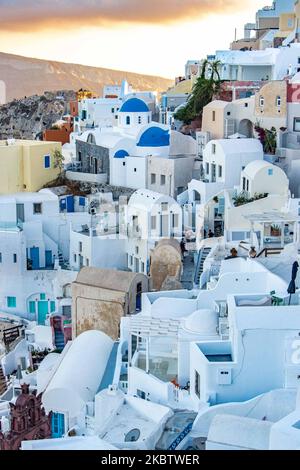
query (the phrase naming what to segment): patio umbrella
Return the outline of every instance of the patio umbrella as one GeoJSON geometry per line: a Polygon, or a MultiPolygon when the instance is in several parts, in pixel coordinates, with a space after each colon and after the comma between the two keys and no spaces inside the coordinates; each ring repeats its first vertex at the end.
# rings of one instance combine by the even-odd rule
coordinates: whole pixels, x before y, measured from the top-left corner
{"type": "Polygon", "coordinates": [[[287,291],[290,295],[289,300],[289,306],[291,302],[291,298],[292,294],[295,294],[296,290],[296,285],[295,283],[297,276],[299,265],[297,261],[296,260],[293,264],[292,271],[292,277],[289,285],[287,291]]]}

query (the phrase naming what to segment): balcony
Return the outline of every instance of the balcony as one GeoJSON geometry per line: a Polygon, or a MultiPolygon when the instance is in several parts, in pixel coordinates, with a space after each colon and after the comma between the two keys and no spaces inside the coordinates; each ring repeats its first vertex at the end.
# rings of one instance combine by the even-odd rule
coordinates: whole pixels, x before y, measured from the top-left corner
{"type": "Polygon", "coordinates": [[[18,221],[14,222],[0,222],[0,231],[15,232],[19,232],[23,230],[23,222],[21,221],[18,221]]]}

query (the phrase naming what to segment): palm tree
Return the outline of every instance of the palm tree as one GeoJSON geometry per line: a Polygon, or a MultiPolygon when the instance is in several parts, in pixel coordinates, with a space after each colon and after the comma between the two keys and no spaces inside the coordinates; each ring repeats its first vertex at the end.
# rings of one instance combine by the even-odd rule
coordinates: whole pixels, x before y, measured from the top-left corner
{"type": "Polygon", "coordinates": [[[221,86],[220,71],[219,73],[221,62],[219,61],[209,62],[206,58],[202,64],[201,74],[194,84],[190,97],[185,107],[180,109],[174,116],[177,119],[181,120],[187,124],[192,121],[195,117],[202,115],[204,107],[214,99],[220,90],[221,86]],[[210,68],[210,77],[207,79],[207,71],[208,65],[210,68]]]}
{"type": "Polygon", "coordinates": [[[217,77],[217,81],[220,81],[220,69],[222,65],[222,62],[219,60],[215,60],[217,61],[210,62],[211,72],[211,78],[213,81],[215,76],[217,77]]]}

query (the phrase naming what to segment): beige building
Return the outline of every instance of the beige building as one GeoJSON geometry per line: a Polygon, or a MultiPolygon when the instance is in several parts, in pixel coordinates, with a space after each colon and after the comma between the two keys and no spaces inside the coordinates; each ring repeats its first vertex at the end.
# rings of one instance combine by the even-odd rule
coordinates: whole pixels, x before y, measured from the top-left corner
{"type": "Polygon", "coordinates": [[[273,81],[265,84],[255,95],[255,122],[264,128],[270,129],[273,125],[278,130],[282,127],[286,127],[287,121],[287,81],[273,81]]]}
{"type": "Polygon", "coordinates": [[[253,96],[251,97],[230,102],[218,100],[213,101],[206,106],[203,111],[202,132],[207,132],[212,140],[227,138],[237,133],[241,134],[248,138],[253,137],[254,98],[253,96]]]}
{"type": "Polygon", "coordinates": [[[53,155],[54,150],[61,150],[61,143],[53,142],[45,142],[33,140],[17,140],[11,139],[4,141],[0,141],[0,194],[9,194],[26,191],[27,192],[35,192],[41,189],[45,184],[56,179],[59,174],[59,169],[55,167],[53,155]]]}
{"type": "Polygon", "coordinates": [[[151,255],[150,272],[150,276],[151,290],[159,291],[162,290],[174,290],[183,289],[180,282],[182,269],[181,251],[179,241],[172,239],[164,239],[158,242],[151,255]]]}
{"type": "Polygon", "coordinates": [[[81,270],[72,286],[72,334],[73,338],[88,330],[100,330],[116,341],[119,337],[119,329],[120,321],[123,316],[134,314],[141,310],[141,301],[142,293],[148,291],[148,278],[142,274],[113,270],[101,269],[86,267],[81,270]]]}

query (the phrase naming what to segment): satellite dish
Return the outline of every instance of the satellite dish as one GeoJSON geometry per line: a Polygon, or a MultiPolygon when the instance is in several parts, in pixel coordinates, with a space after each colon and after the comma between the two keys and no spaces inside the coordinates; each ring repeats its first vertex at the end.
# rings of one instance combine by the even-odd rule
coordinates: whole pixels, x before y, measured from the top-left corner
{"type": "Polygon", "coordinates": [[[125,435],[125,442],[134,442],[138,441],[139,438],[141,433],[140,434],[140,430],[136,428],[134,428],[125,435]]]}

